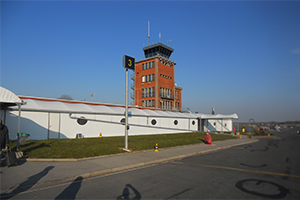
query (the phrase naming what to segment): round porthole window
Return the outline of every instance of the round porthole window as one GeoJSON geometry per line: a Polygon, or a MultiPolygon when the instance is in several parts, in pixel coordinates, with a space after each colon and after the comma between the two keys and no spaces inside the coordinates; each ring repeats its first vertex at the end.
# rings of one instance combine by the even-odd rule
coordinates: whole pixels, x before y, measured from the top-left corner
{"type": "Polygon", "coordinates": [[[125,118],[122,118],[120,121],[121,124],[124,125],[125,125],[125,118]]]}
{"type": "Polygon", "coordinates": [[[192,121],[192,125],[195,125],[195,121],[192,121]]]}
{"type": "Polygon", "coordinates": [[[151,122],[152,125],[156,125],[157,122],[154,118],[151,122]]]}
{"type": "Polygon", "coordinates": [[[216,126],[216,122],[214,122],[214,126],[216,126]]]}
{"type": "Polygon", "coordinates": [[[84,117],[80,117],[82,118],[77,119],[77,123],[81,125],[85,125],[87,122],[87,121],[84,117]]]}
{"type": "Polygon", "coordinates": [[[174,124],[177,125],[178,123],[178,121],[176,120],[174,120],[174,124]]]}

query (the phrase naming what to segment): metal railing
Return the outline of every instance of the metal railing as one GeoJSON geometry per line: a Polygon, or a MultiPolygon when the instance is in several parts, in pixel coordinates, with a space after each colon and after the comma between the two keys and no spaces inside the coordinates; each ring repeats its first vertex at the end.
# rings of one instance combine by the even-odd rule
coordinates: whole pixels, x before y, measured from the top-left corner
{"type": "Polygon", "coordinates": [[[160,93],[160,97],[162,98],[169,99],[174,99],[174,95],[170,94],[168,94],[160,93]]]}
{"type": "Polygon", "coordinates": [[[135,80],[135,76],[133,74],[129,77],[134,81],[135,80]]]}
{"type": "Polygon", "coordinates": [[[135,97],[134,93],[130,93],[131,100],[132,98],[134,100],[135,97]]]}
{"type": "Polygon", "coordinates": [[[134,84],[130,84],[131,89],[134,90],[135,89],[134,84]]]}

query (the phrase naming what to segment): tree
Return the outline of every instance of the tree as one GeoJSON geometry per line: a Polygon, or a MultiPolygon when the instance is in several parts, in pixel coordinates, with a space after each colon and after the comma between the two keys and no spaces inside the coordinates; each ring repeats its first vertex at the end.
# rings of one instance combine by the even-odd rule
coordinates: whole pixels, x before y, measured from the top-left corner
{"type": "Polygon", "coordinates": [[[57,99],[73,100],[73,98],[69,95],[64,94],[62,95],[57,99]]]}

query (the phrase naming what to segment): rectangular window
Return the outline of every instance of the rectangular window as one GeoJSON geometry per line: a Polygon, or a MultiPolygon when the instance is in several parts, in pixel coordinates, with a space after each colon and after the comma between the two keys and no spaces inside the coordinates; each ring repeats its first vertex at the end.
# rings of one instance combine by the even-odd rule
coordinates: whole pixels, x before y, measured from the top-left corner
{"type": "Polygon", "coordinates": [[[145,67],[144,69],[144,64],[142,64],[142,68],[144,71],[145,67]]]}
{"type": "Polygon", "coordinates": [[[148,75],[148,81],[151,81],[151,75],[148,75]]]}
{"type": "Polygon", "coordinates": [[[152,66],[154,69],[154,61],[152,61],[152,66]]]}
{"type": "Polygon", "coordinates": [[[148,68],[148,63],[145,63],[146,67],[147,70],[148,68]]]}
{"type": "Polygon", "coordinates": [[[152,100],[152,107],[155,107],[155,100],[152,100]]]}
{"type": "Polygon", "coordinates": [[[144,103],[144,99],[142,102],[142,107],[145,107],[144,103]]]}
{"type": "Polygon", "coordinates": [[[153,68],[152,67],[151,64],[153,63],[149,62],[149,69],[153,68]]]}
{"type": "Polygon", "coordinates": [[[142,98],[144,98],[144,89],[142,89],[142,98]]]}
{"type": "Polygon", "coordinates": [[[152,74],[152,81],[154,81],[154,74],[152,74]]]}
{"type": "Polygon", "coordinates": [[[154,98],[155,95],[155,91],[153,86],[152,88],[152,95],[154,98]]]}

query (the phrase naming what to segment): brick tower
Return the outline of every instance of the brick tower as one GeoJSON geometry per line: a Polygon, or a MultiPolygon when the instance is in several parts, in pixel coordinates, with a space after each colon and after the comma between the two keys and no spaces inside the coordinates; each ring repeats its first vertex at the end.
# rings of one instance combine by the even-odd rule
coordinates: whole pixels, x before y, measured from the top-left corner
{"type": "Polygon", "coordinates": [[[145,55],[145,59],[135,62],[135,72],[133,79],[135,83],[131,87],[134,91],[134,95],[131,95],[131,98],[134,99],[134,105],[142,107],[157,108],[164,110],[174,110],[181,111],[181,94],[182,88],[178,87],[175,83],[175,75],[174,70],[176,63],[169,60],[169,58],[174,50],[174,49],[166,45],[159,42],[155,44],[144,47],[143,50],[145,55]]]}

